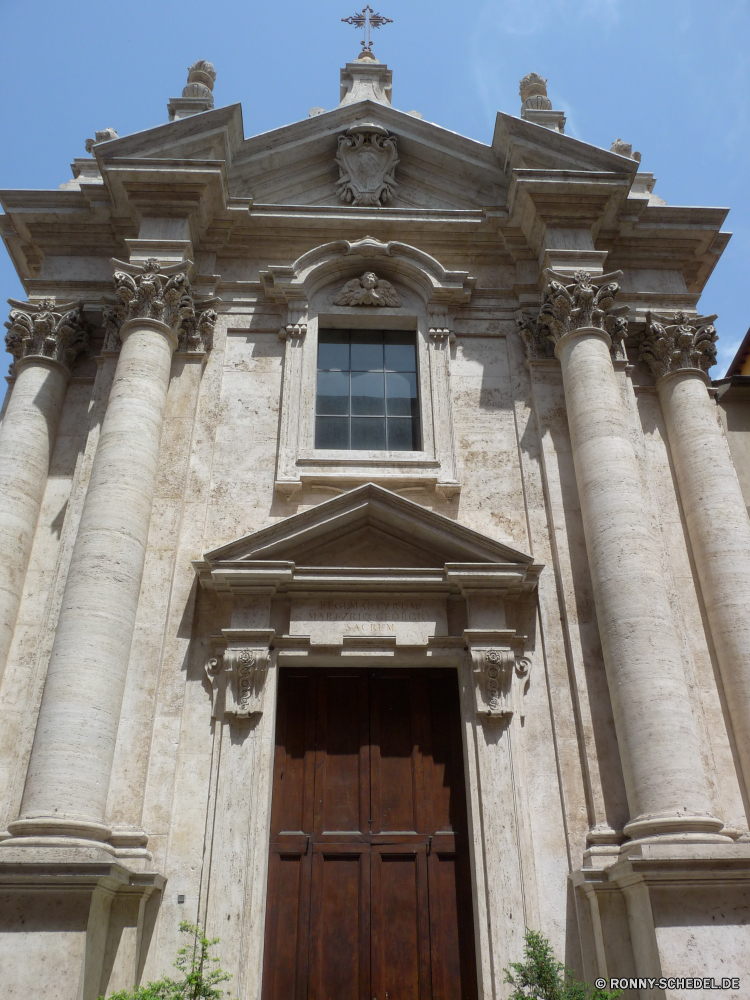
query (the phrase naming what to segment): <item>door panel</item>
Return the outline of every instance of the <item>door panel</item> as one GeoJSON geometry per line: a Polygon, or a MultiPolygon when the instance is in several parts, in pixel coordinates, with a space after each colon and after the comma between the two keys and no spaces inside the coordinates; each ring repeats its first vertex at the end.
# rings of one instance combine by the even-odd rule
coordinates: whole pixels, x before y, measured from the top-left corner
{"type": "Polygon", "coordinates": [[[263,999],[276,1000],[476,1000],[476,975],[463,763],[457,679],[453,670],[284,670],[280,671],[270,850],[263,999]]]}
{"type": "Polygon", "coordinates": [[[462,983],[471,982],[474,961],[473,935],[469,933],[472,919],[471,908],[467,911],[463,903],[466,896],[464,879],[469,874],[461,871],[460,860],[455,853],[445,853],[433,851],[428,861],[429,875],[431,945],[432,955],[432,996],[437,1000],[451,1000],[462,996],[462,983]]]}
{"type": "Polygon", "coordinates": [[[315,678],[308,673],[289,673],[279,690],[271,827],[273,840],[275,834],[286,832],[300,833],[311,830],[314,782],[315,710],[315,678]]]}
{"type": "Polygon", "coordinates": [[[336,835],[342,832],[360,834],[368,831],[369,799],[369,735],[367,674],[362,671],[350,675],[326,674],[317,678],[318,694],[316,739],[315,810],[314,833],[336,835]]]}
{"type": "Polygon", "coordinates": [[[359,845],[316,846],[313,858],[309,1000],[336,1000],[340,997],[362,1000],[369,1000],[370,964],[369,946],[370,928],[370,856],[359,845]]]}
{"type": "Polygon", "coordinates": [[[372,848],[372,994],[379,1000],[427,1000],[430,996],[430,950],[426,848],[422,845],[386,845],[372,848]]]}
{"type": "Polygon", "coordinates": [[[423,794],[419,724],[416,693],[417,681],[406,672],[377,671],[371,680],[371,746],[373,833],[390,832],[412,833],[423,832],[423,794]]]}
{"type": "Polygon", "coordinates": [[[264,979],[264,996],[271,1000],[304,1000],[307,995],[307,962],[309,929],[310,869],[310,856],[303,854],[282,854],[272,848],[269,861],[268,901],[266,915],[266,952],[276,957],[272,965],[266,964],[266,975],[264,979]]]}

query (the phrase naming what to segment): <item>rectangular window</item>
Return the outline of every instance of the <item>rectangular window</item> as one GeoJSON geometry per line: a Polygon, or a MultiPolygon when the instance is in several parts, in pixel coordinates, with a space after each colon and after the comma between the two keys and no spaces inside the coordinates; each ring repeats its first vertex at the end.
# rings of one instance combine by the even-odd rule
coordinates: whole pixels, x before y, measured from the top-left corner
{"type": "Polygon", "coordinates": [[[315,449],[359,450],[420,451],[421,445],[416,360],[416,336],[412,332],[328,329],[319,331],[315,449]]]}

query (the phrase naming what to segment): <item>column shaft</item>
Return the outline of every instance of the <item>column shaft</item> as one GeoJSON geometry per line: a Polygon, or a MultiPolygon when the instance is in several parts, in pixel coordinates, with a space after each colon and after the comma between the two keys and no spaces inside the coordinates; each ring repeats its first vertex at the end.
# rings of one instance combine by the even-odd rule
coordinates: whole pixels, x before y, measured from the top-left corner
{"type": "Polygon", "coordinates": [[[715,406],[706,390],[707,376],[694,369],[684,369],[666,375],[657,382],[676,477],[705,607],[718,661],[746,788],[750,794],[750,522],[727,444],[719,424],[715,406]]]}
{"type": "Polygon", "coordinates": [[[34,357],[17,364],[18,373],[0,429],[0,675],[4,668],[11,643],[33,541],[48,475],[50,457],[55,442],[69,375],[62,365],[50,359],[34,357]]]}
{"type": "Polygon", "coordinates": [[[611,359],[607,334],[593,327],[565,333],[555,345],[561,363],[572,448],[599,628],[631,817],[625,832],[633,838],[661,834],[717,834],[723,824],[712,815],[678,640],[664,581],[660,546],[653,532],[637,460],[628,429],[625,409],[611,359]]]}
{"type": "Polygon", "coordinates": [[[72,555],[46,681],[21,810],[21,820],[9,826],[14,835],[57,832],[106,839],[105,810],[112,761],[143,570],[172,355],[177,338],[169,327],[158,320],[132,319],[121,327],[122,348],[72,555]]]}

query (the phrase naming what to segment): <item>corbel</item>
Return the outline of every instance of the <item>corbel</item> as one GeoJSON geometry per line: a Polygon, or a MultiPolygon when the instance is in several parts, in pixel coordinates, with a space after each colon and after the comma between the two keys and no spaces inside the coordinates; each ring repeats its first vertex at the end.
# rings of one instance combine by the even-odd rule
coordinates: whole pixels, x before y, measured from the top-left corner
{"type": "Polygon", "coordinates": [[[234,631],[226,629],[221,636],[214,637],[214,655],[207,660],[205,668],[212,690],[212,719],[249,719],[263,714],[267,675],[273,665],[272,661],[274,630],[254,629],[243,630],[241,638],[236,631],[230,639],[225,633],[234,631]]]}
{"type": "Polygon", "coordinates": [[[476,713],[486,724],[507,725],[515,714],[522,723],[525,719],[525,697],[530,677],[531,659],[524,655],[527,637],[517,635],[513,630],[497,630],[491,631],[465,630],[464,636],[471,658],[476,713]]]}

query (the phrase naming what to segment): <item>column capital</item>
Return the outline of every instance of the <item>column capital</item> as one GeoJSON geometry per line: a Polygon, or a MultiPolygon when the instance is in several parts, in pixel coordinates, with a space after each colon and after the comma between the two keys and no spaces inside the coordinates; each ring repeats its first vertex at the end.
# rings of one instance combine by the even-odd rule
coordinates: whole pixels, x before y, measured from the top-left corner
{"type": "Polygon", "coordinates": [[[708,369],[715,364],[717,354],[715,345],[718,335],[713,322],[717,316],[691,316],[683,312],[666,315],[648,312],[646,325],[639,337],[640,359],[647,364],[658,383],[663,377],[683,371],[692,372],[706,380],[708,369]]]}
{"type": "Polygon", "coordinates": [[[51,298],[32,303],[8,299],[12,307],[9,318],[5,325],[8,331],[5,338],[6,347],[13,357],[10,375],[15,375],[21,365],[35,360],[60,365],[69,376],[76,358],[88,345],[88,330],[83,318],[82,302],[59,302],[51,298]]]}
{"type": "Polygon", "coordinates": [[[546,286],[544,290],[541,308],[536,318],[520,313],[517,321],[528,359],[535,360],[554,357],[556,344],[566,335],[580,330],[599,331],[609,336],[614,352],[620,351],[623,338],[627,332],[627,306],[615,306],[615,298],[621,288],[617,281],[622,272],[593,276],[588,271],[578,271],[571,277],[545,268],[546,286]]]}
{"type": "Polygon", "coordinates": [[[217,317],[216,311],[212,308],[217,300],[196,301],[188,273],[193,262],[187,261],[172,265],[163,265],[154,257],[137,265],[113,259],[116,268],[113,278],[118,300],[117,305],[105,307],[103,319],[105,331],[105,351],[117,351],[121,347],[120,328],[128,320],[142,319],[160,322],[170,328],[177,338],[177,353],[204,354],[212,347],[213,330],[217,317]]]}

